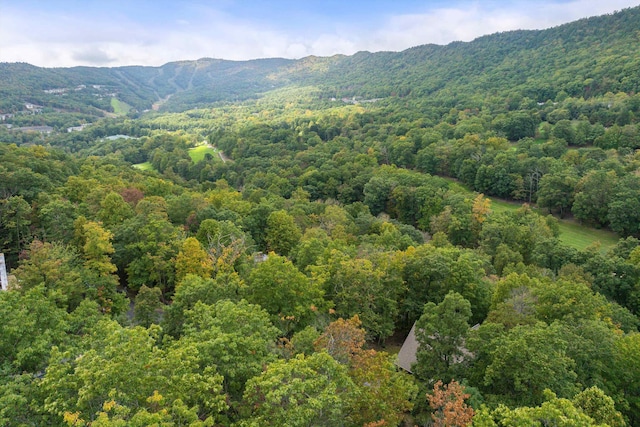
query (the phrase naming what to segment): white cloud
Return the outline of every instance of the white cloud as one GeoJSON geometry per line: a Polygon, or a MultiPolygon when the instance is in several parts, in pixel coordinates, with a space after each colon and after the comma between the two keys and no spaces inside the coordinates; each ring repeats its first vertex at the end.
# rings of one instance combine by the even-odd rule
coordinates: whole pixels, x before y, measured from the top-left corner
{"type": "Polygon", "coordinates": [[[311,54],[319,56],[331,56],[338,53],[351,54],[359,50],[363,50],[358,46],[358,43],[354,37],[349,37],[344,35],[322,34],[310,43],[309,49],[311,54]]]}
{"type": "Polygon", "coordinates": [[[332,26],[311,21],[300,24],[298,33],[287,32],[275,22],[252,22],[241,17],[232,16],[202,5],[189,16],[175,15],[163,21],[140,22],[111,10],[105,15],[77,12],[42,12],[12,8],[3,3],[0,18],[0,61],[22,61],[44,66],[63,66],[84,65],[111,66],[136,64],[147,65],[159,65],[171,61],[209,57],[237,60],[270,57],[300,58],[308,55],[329,56],[337,53],[352,54],[358,51],[402,50],[417,45],[429,43],[445,44],[455,40],[468,41],[485,34],[516,29],[546,28],[588,16],[599,15],[635,5],[639,0],[575,0],[564,2],[553,0],[522,0],[508,3],[461,0],[453,0],[448,7],[400,15],[389,14],[382,19],[341,22],[337,16],[332,26]],[[383,23],[372,28],[374,21],[383,23]]]}
{"type": "Polygon", "coordinates": [[[426,13],[391,16],[383,27],[375,33],[369,45],[369,50],[401,50],[412,46],[429,43],[446,44],[452,41],[470,41],[480,36],[497,32],[521,29],[544,29],[589,16],[596,16],[636,5],[638,0],[609,0],[605,2],[598,0],[575,0],[570,2],[560,3],[549,1],[521,1],[487,7],[479,1],[459,3],[454,7],[437,9],[426,13]]]}
{"type": "Polygon", "coordinates": [[[108,65],[116,61],[116,58],[111,56],[103,49],[99,47],[91,47],[72,53],[72,59],[82,63],[89,63],[99,65],[108,65]]]}
{"type": "Polygon", "coordinates": [[[292,58],[299,58],[303,57],[308,56],[308,47],[304,43],[294,42],[287,46],[286,52],[284,56],[292,58]]]}

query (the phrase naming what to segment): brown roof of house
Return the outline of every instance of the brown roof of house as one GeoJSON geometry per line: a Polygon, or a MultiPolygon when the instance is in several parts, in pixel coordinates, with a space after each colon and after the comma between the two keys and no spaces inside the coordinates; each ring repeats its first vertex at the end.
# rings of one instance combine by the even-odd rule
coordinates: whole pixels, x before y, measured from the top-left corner
{"type": "MultiPolygon", "coordinates": [[[[414,323],[397,356],[396,365],[410,373],[413,373],[411,369],[412,365],[417,362],[417,353],[419,346],[419,342],[417,341],[415,333],[416,323],[414,323]]],[[[466,357],[472,357],[473,355],[463,345],[460,349],[466,357]]],[[[478,329],[480,325],[478,324],[471,327],[472,331],[478,329]]],[[[456,362],[460,362],[463,360],[459,360],[456,362]]]]}
{"type": "Polygon", "coordinates": [[[416,338],[415,331],[416,324],[414,323],[397,356],[396,365],[405,370],[412,373],[411,367],[417,360],[416,356],[419,344],[416,338]]]}

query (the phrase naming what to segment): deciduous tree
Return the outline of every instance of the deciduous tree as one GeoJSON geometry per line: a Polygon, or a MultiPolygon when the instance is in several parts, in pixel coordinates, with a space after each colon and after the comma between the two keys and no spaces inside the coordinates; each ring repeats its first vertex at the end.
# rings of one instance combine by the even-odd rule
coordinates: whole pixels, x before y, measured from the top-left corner
{"type": "Polygon", "coordinates": [[[124,328],[114,321],[103,321],[94,327],[86,349],[67,351],[54,347],[51,352],[51,357],[47,371],[41,385],[47,396],[45,407],[48,412],[61,416],[77,414],[78,419],[90,420],[109,402],[114,401],[135,413],[144,409],[152,411],[156,403],[148,398],[157,393],[166,398],[170,406],[179,399],[190,408],[195,408],[200,418],[215,420],[219,413],[227,408],[225,396],[222,390],[222,376],[218,374],[212,365],[202,369],[199,365],[197,349],[191,345],[172,345],[167,348],[160,348],[156,341],[160,332],[159,326],[148,329],[140,327],[124,328]]]}
{"type": "Polygon", "coordinates": [[[143,285],[139,290],[137,295],[136,295],[134,307],[134,322],[139,325],[146,327],[150,327],[152,323],[158,324],[161,316],[158,312],[162,306],[161,300],[162,294],[161,290],[158,288],[149,288],[143,285]]]}
{"type": "Polygon", "coordinates": [[[303,274],[288,260],[284,257],[271,252],[266,261],[259,263],[250,273],[245,291],[247,299],[254,304],[258,304],[271,314],[273,323],[286,333],[303,328],[315,317],[317,311],[324,307],[323,292],[319,284],[303,274]]]}
{"type": "Polygon", "coordinates": [[[285,211],[281,210],[270,213],[267,219],[266,240],[268,250],[275,252],[286,257],[299,241],[302,235],[300,230],[294,221],[293,217],[285,211]]]}
{"type": "Polygon", "coordinates": [[[471,304],[459,294],[453,291],[446,295],[443,301],[437,305],[432,302],[425,304],[422,316],[415,324],[415,332],[419,347],[416,354],[417,361],[413,368],[416,375],[423,380],[430,382],[440,380],[451,381],[460,370],[460,366],[468,356],[465,349],[465,339],[469,330],[468,320],[471,316],[471,304]]]}
{"type": "Polygon", "coordinates": [[[187,274],[191,274],[205,278],[211,277],[214,269],[210,258],[197,239],[193,237],[188,237],[182,244],[181,250],[178,253],[175,260],[176,279],[176,283],[180,283],[187,274]]]}
{"type": "Polygon", "coordinates": [[[301,355],[289,360],[279,360],[270,364],[263,373],[249,380],[244,395],[244,401],[251,410],[251,416],[242,424],[248,426],[267,425],[275,425],[295,427],[322,425],[339,427],[350,425],[347,415],[350,403],[354,397],[355,386],[347,374],[347,368],[336,361],[326,351],[306,357],[301,355]]]}
{"type": "Polygon", "coordinates": [[[434,385],[432,394],[427,396],[432,410],[432,417],[435,427],[465,427],[471,424],[474,414],[474,410],[464,402],[471,396],[464,392],[464,387],[454,380],[445,385],[440,379],[434,385]]]}
{"type": "Polygon", "coordinates": [[[276,359],[275,350],[275,342],[279,332],[271,323],[267,312],[257,306],[242,300],[237,303],[223,299],[210,306],[199,302],[186,314],[183,336],[177,345],[193,345],[197,350],[199,363],[203,369],[207,366],[215,365],[224,378],[224,389],[234,398],[240,398],[246,381],[262,372],[264,366],[276,359]]]}

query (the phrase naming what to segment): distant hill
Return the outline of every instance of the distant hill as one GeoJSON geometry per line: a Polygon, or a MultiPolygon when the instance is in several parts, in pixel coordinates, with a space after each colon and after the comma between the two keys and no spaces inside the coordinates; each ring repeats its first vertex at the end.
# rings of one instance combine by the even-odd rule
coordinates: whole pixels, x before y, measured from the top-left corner
{"type": "Polygon", "coordinates": [[[294,61],[285,59],[267,59],[248,61],[229,61],[205,58],[194,61],[171,62],[160,67],[132,66],[111,68],[76,67],[70,68],[42,68],[22,63],[0,63],[0,112],[20,111],[26,102],[43,106],[74,111],[90,112],[100,108],[109,109],[110,98],[114,96],[140,111],[150,109],[154,103],[171,95],[185,94],[186,98],[179,101],[190,106],[225,100],[242,100],[273,88],[278,81],[270,79],[270,75],[291,65],[294,61]]]}
{"type": "Polygon", "coordinates": [[[115,97],[139,112],[150,109],[155,102],[166,100],[162,108],[175,111],[208,105],[222,101],[238,101],[256,97],[265,92],[291,85],[318,87],[320,97],[358,97],[362,98],[407,97],[422,102],[437,102],[445,94],[448,101],[473,105],[474,95],[490,93],[516,101],[525,98],[542,103],[562,95],[589,97],[610,92],[637,93],[640,81],[640,6],[608,15],[585,19],[546,30],[505,32],[481,37],[469,43],[455,42],[444,46],[424,45],[397,52],[359,52],[351,56],[311,57],[295,60],[277,58],[236,61],[205,58],[193,61],[172,62],[159,67],[134,66],[111,68],[78,67],[68,68],[42,68],[23,63],[0,63],[0,114],[24,110],[26,103],[61,111],[81,113],[99,116],[112,111],[111,98],[115,97]]]}

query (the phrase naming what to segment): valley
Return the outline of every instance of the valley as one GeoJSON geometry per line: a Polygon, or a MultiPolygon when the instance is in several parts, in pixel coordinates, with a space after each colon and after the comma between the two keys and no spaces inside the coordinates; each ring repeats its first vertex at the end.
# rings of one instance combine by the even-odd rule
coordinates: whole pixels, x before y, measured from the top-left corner
{"type": "Polygon", "coordinates": [[[445,45],[421,45],[402,51],[232,61],[208,58],[171,62],[161,66],[43,68],[23,63],[0,63],[0,250],[6,258],[8,289],[0,292],[0,425],[137,426],[305,426],[530,425],[631,426],[640,424],[640,51],[640,6],[543,30],[508,31],[445,45]],[[409,370],[396,355],[411,330],[415,333],[409,370]],[[455,421],[444,421],[440,401],[452,402],[455,421]]]}

